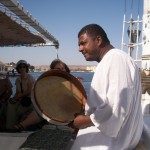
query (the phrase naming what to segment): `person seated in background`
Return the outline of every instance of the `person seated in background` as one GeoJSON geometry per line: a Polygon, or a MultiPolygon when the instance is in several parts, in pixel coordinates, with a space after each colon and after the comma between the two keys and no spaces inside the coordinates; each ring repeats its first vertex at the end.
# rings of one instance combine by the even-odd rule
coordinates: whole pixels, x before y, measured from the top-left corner
{"type": "Polygon", "coordinates": [[[8,101],[11,96],[13,92],[12,91],[12,85],[9,79],[6,75],[0,74],[0,129],[2,132],[5,128],[6,118],[6,114],[8,101]]]}
{"type": "MultiPolygon", "coordinates": [[[[24,130],[28,129],[28,127],[39,123],[40,122],[44,120],[41,116],[39,116],[37,112],[35,111],[37,110],[33,110],[27,117],[26,119],[22,121],[15,125],[15,127],[16,129],[22,131],[20,130],[24,130]]],[[[70,70],[68,66],[62,61],[58,59],[56,59],[52,61],[50,65],[50,70],[52,69],[66,71],[64,72],[70,73],[70,70]]]]}
{"type": "Polygon", "coordinates": [[[15,95],[11,98],[8,104],[7,114],[6,125],[6,129],[9,131],[14,129],[14,125],[27,114],[27,113],[32,111],[33,109],[33,105],[32,105],[30,97],[31,97],[31,90],[33,85],[35,81],[32,75],[28,74],[29,68],[29,67],[28,63],[24,60],[19,60],[16,65],[16,69],[17,71],[20,75],[16,80],[15,85],[16,83],[16,91],[15,95]]]}

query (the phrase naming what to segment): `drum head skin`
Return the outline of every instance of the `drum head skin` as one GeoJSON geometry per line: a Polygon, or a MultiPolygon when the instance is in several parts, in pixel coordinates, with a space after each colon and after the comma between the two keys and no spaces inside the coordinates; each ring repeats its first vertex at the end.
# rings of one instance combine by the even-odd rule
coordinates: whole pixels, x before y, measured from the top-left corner
{"type": "Polygon", "coordinates": [[[50,119],[64,123],[70,122],[74,119],[76,114],[79,114],[84,112],[84,108],[86,96],[86,93],[82,84],[76,77],[63,71],[57,70],[51,70],[42,74],[37,80],[34,85],[33,90],[34,98],[33,103],[40,113],[47,121],[52,120],[50,119]]]}

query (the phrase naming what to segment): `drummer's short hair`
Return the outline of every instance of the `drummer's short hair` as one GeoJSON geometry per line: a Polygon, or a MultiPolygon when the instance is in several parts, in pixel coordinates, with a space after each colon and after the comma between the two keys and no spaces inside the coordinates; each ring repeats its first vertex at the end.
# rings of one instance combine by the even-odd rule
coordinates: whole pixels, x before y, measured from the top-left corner
{"type": "Polygon", "coordinates": [[[110,44],[110,42],[108,38],[106,33],[102,27],[97,24],[89,24],[85,26],[79,31],[78,35],[78,39],[82,34],[86,34],[94,38],[95,38],[99,36],[108,44],[110,44]]]}
{"type": "Polygon", "coordinates": [[[58,64],[62,64],[64,67],[66,71],[66,72],[70,73],[70,69],[69,68],[64,62],[59,59],[56,59],[52,61],[50,65],[50,69],[55,69],[55,66],[58,64]]]}

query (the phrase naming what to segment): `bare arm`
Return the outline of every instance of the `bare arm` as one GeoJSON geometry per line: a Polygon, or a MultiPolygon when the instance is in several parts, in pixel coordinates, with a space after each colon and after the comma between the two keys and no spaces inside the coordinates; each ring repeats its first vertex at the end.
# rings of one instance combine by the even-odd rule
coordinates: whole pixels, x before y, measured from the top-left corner
{"type": "Polygon", "coordinates": [[[3,103],[8,102],[8,100],[12,94],[12,88],[10,87],[9,86],[5,94],[2,99],[2,102],[5,102],[3,103]]]}
{"type": "Polygon", "coordinates": [[[32,111],[28,116],[26,119],[19,123],[25,128],[29,126],[32,125],[33,125],[40,122],[41,120],[41,119],[37,114],[35,111],[32,111]]]}
{"type": "Polygon", "coordinates": [[[40,118],[35,111],[32,111],[27,117],[27,118],[14,126],[16,129],[21,131],[28,127],[28,126],[36,124],[40,122],[40,120],[41,122],[43,118],[40,118]]]}
{"type": "Polygon", "coordinates": [[[6,86],[5,91],[2,97],[1,102],[3,103],[7,103],[8,101],[8,100],[12,94],[12,85],[9,79],[10,78],[6,78],[5,82],[6,80],[6,86]]]}

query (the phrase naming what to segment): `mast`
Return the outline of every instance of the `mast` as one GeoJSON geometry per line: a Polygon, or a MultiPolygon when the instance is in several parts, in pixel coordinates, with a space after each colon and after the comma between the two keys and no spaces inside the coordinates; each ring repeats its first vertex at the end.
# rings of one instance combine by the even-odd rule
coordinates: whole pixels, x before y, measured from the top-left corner
{"type": "Polygon", "coordinates": [[[142,53],[142,66],[143,70],[146,70],[149,76],[150,72],[150,0],[144,0],[144,4],[143,19],[143,32],[142,36],[143,36],[142,53]]]}
{"type": "Polygon", "coordinates": [[[144,116],[148,114],[150,115],[150,0],[143,0],[143,9],[142,20],[140,20],[139,12],[140,4],[140,0],[136,3],[134,4],[136,8],[137,4],[138,6],[138,10],[135,11],[139,13],[135,13],[134,11],[135,17],[132,12],[133,11],[132,7],[133,5],[133,0],[129,1],[130,0],[125,0],[125,9],[123,21],[122,43],[122,50],[126,50],[128,54],[129,55],[131,56],[138,65],[141,72],[141,79],[142,93],[142,97],[141,101],[142,105],[142,109],[144,116]],[[126,4],[127,2],[130,3],[131,9],[129,14],[129,9],[127,12],[126,4]],[[140,37],[140,32],[142,36],[142,38],[140,38],[140,37]],[[141,53],[138,52],[142,51],[141,52],[141,53]],[[127,30],[127,34],[126,32],[127,30]]]}
{"type": "Polygon", "coordinates": [[[141,64],[141,56],[139,50],[141,47],[142,43],[140,38],[141,30],[142,20],[140,20],[139,11],[140,1],[138,1],[138,3],[133,4],[133,0],[129,1],[125,0],[125,4],[125,8],[123,22],[122,40],[122,45],[121,43],[122,50],[127,51],[128,55],[130,55],[139,66],[140,68],[141,64]],[[136,5],[137,9],[133,10],[133,5],[136,5]],[[137,17],[135,19],[135,13],[137,17]],[[126,7],[126,5],[129,6],[131,7],[126,7]]]}

